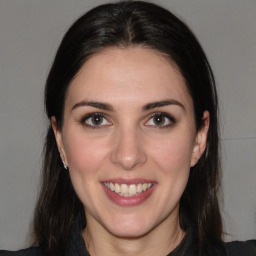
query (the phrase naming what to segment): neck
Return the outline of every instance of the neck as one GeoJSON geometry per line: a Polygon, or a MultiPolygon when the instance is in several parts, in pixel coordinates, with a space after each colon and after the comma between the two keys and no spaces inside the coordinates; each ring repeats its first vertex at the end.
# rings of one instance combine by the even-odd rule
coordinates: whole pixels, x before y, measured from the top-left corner
{"type": "Polygon", "coordinates": [[[168,217],[153,229],[146,234],[140,237],[131,238],[119,237],[109,233],[104,227],[97,223],[97,227],[96,229],[91,220],[88,223],[86,228],[82,234],[85,241],[86,246],[91,256],[99,256],[103,255],[108,256],[115,256],[119,255],[130,256],[138,255],[143,256],[156,256],[154,255],[164,256],[168,254],[176,248],[180,243],[184,236],[184,231],[180,228],[178,216],[174,219],[168,217]]]}

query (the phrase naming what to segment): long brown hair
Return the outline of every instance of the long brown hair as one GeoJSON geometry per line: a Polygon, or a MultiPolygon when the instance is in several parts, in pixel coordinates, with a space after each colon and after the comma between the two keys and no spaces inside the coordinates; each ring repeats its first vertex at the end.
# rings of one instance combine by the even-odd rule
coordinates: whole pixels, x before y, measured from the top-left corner
{"type": "Polygon", "coordinates": [[[107,47],[128,47],[137,45],[153,49],[165,54],[170,60],[176,64],[184,78],[188,89],[193,100],[196,126],[198,130],[202,125],[203,111],[208,110],[210,114],[210,123],[206,150],[196,166],[191,168],[189,180],[180,202],[180,225],[185,232],[190,226],[194,227],[198,243],[198,255],[203,255],[209,252],[211,244],[222,241],[222,223],[217,196],[220,183],[219,145],[218,124],[218,106],[216,88],[213,73],[206,57],[196,38],[190,30],[181,20],[165,9],[154,4],[141,1],[122,1],[117,3],[102,5],[95,8],[85,14],[74,23],[63,38],[48,76],[45,89],[45,107],[49,122],[49,128],[45,139],[44,156],[42,175],[42,186],[35,212],[34,227],[35,243],[39,244],[49,255],[66,255],[70,230],[73,223],[79,214],[83,214],[84,209],[73,188],[68,172],[63,167],[56,144],[54,134],[50,124],[50,118],[55,115],[58,128],[62,127],[66,91],[71,81],[85,62],[92,56],[100,50],[107,47]]]}

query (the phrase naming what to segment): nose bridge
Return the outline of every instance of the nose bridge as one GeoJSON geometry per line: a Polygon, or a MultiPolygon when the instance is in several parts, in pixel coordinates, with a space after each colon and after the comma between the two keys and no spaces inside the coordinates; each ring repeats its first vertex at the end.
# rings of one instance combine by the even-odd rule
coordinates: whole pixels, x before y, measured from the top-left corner
{"type": "Polygon", "coordinates": [[[142,141],[140,137],[138,129],[135,128],[137,127],[121,127],[116,131],[115,136],[115,141],[112,152],[111,153],[111,160],[113,163],[126,170],[131,170],[140,165],[144,163],[147,159],[145,150],[144,150],[142,141]]]}

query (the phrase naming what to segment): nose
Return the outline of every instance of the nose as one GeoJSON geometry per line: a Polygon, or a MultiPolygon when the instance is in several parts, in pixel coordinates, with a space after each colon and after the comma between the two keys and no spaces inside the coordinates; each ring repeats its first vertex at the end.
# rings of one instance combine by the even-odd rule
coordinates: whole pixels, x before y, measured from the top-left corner
{"type": "Polygon", "coordinates": [[[143,165],[146,162],[147,158],[145,150],[144,150],[142,141],[135,129],[133,130],[126,129],[126,130],[121,131],[117,134],[115,134],[115,141],[112,152],[111,153],[111,162],[125,170],[132,170],[139,166],[143,165]]]}

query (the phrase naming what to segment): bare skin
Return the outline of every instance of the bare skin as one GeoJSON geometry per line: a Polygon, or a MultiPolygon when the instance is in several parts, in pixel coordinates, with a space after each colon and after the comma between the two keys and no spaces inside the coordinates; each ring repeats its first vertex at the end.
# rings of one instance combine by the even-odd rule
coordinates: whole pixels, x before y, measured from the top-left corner
{"type": "Polygon", "coordinates": [[[156,256],[167,255],[178,245],[185,235],[179,224],[179,202],[187,183],[191,166],[195,165],[205,149],[209,122],[209,114],[206,110],[203,117],[204,125],[198,132],[195,127],[193,104],[184,80],[173,64],[156,51],[139,47],[132,47],[127,49],[108,48],[96,54],[86,62],[69,86],[66,99],[64,113],[64,122],[61,130],[57,129],[55,117],[52,117],[52,125],[54,130],[59,151],[69,170],[74,189],[84,206],[87,223],[87,227],[82,234],[89,252],[92,256],[139,255],[156,256]],[[140,190],[145,183],[145,190],[140,190]]]}

